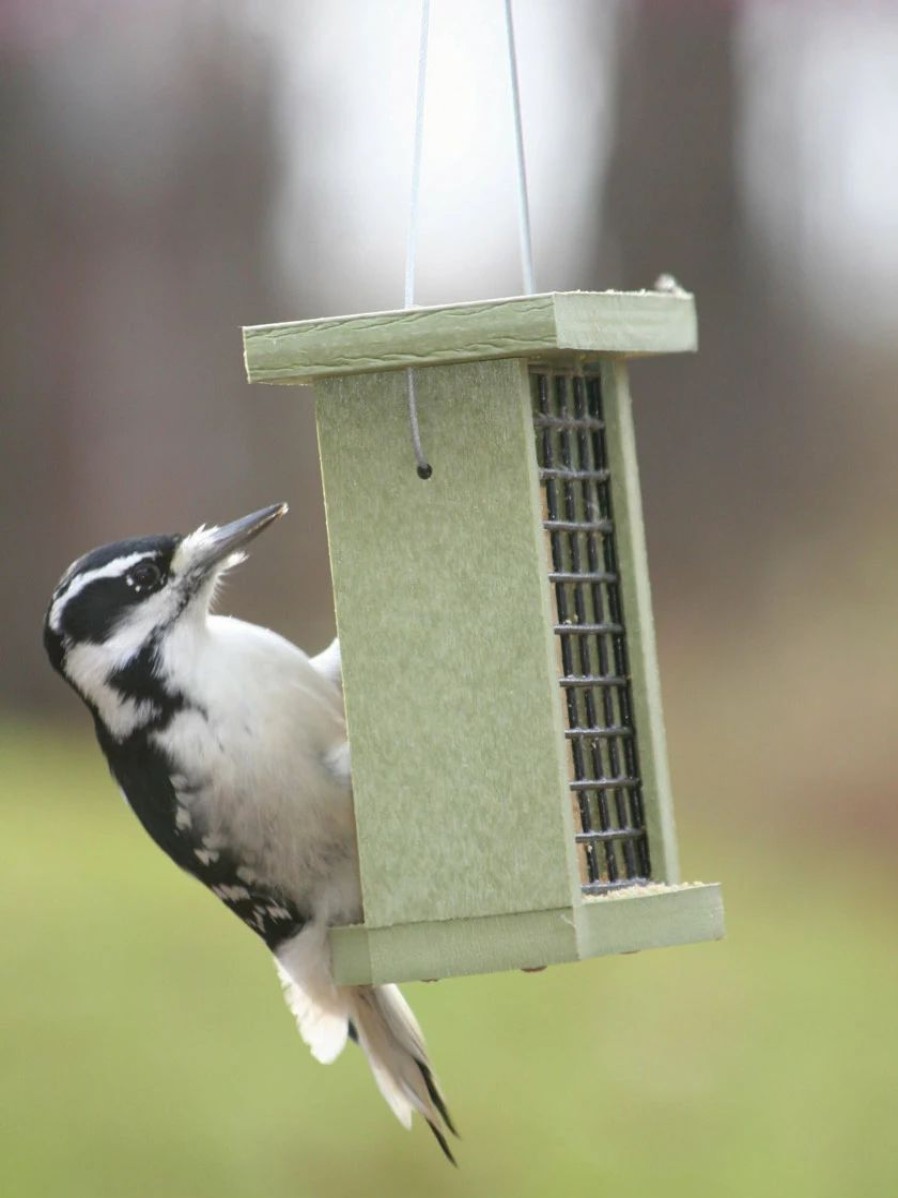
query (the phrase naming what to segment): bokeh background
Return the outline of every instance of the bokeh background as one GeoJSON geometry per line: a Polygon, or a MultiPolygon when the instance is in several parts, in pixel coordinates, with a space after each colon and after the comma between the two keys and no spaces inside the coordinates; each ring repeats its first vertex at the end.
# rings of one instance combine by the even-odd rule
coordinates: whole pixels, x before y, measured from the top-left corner
{"type": "MultiPolygon", "coordinates": [[[[401,306],[419,11],[413,0],[4,0],[0,7],[0,357],[0,546],[0,802],[2,1191],[18,1198],[258,1198],[377,1194],[789,1194],[796,1198],[898,1192],[896,891],[896,433],[898,429],[898,6],[885,0],[559,0],[515,0],[538,289],[642,287],[667,270],[698,295],[702,345],[698,356],[635,363],[633,377],[665,699],[685,875],[725,883],[728,941],[547,971],[409,987],[463,1133],[460,1173],[447,1169],[422,1128],[405,1135],[380,1100],[356,1053],[326,1070],[312,1062],[294,1032],[263,949],[157,852],[115,795],[83,711],[42,660],[39,623],[52,585],[70,559],[104,540],[227,520],[270,501],[289,499],[292,511],[227,591],[227,609],[280,629],[313,652],[333,633],[311,402],[304,389],[247,387],[242,370],[240,325],[401,306]]],[[[519,293],[508,82],[500,0],[434,0],[418,274],[421,303],[519,293]]]]}

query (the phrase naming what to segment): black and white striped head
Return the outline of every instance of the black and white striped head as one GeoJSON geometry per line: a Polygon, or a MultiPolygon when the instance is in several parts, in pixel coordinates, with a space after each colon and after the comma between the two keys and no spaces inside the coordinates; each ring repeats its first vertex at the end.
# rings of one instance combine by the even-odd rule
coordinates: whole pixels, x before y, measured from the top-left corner
{"type": "Polygon", "coordinates": [[[179,622],[190,618],[205,619],[218,581],[227,569],[243,560],[243,547],[287,510],[287,505],[278,503],[221,527],[201,527],[191,533],[142,537],[103,546],[78,559],[66,571],[54,591],[44,622],[44,642],[51,663],[95,710],[112,679],[137,658],[151,659],[162,638],[179,622]]]}

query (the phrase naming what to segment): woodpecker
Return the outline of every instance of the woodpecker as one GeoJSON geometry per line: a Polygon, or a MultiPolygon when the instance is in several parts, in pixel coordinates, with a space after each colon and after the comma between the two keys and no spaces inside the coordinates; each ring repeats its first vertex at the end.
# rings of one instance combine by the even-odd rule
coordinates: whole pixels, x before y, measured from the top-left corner
{"type": "Polygon", "coordinates": [[[455,1163],[445,1132],[456,1132],[429,1061],[420,1027],[397,986],[337,986],[333,979],[327,937],[330,926],[361,921],[362,912],[348,745],[344,719],[338,642],[314,658],[271,630],[210,612],[222,576],[245,559],[245,546],[288,511],[286,504],[275,504],[218,528],[201,526],[189,534],[140,537],[100,547],[72,563],[54,590],[44,623],[44,641],[51,663],[88,706],[106,760],[130,807],[156,844],[181,868],[194,876],[261,938],[272,953],[288,1005],[314,1058],[331,1063],[350,1038],[362,1047],[382,1095],[403,1125],[410,1128],[414,1111],[425,1119],[448,1159],[455,1163]]]}

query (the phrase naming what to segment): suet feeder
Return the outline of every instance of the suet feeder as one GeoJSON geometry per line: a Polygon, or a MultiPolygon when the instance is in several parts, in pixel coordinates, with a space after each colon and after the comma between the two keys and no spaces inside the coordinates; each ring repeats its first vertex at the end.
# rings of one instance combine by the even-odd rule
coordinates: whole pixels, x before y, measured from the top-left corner
{"type": "Polygon", "coordinates": [[[571,292],[246,328],[245,351],[250,382],[314,385],[338,632],[341,642],[365,923],[331,931],[335,974],[340,983],[385,982],[521,968],[721,937],[724,923],[718,885],[680,883],[662,715],[626,361],[627,356],[692,350],[696,339],[694,300],[687,294],[571,292]],[[421,434],[434,473],[425,482],[416,474],[409,444],[406,369],[414,367],[421,434]]]}

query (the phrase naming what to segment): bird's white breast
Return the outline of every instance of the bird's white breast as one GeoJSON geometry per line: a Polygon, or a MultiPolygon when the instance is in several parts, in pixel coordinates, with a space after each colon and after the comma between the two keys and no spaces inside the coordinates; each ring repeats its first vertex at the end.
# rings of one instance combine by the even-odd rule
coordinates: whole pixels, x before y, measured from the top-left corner
{"type": "Polygon", "coordinates": [[[342,700],[338,687],[315,669],[300,649],[271,631],[227,617],[211,616],[202,621],[183,621],[173,629],[162,649],[160,665],[168,683],[189,699],[189,706],[175,715],[167,727],[154,735],[176,767],[175,784],[183,809],[204,833],[198,852],[214,853],[225,847],[240,859],[247,877],[254,876],[332,921],[352,920],[359,916],[357,861],[342,700]]]}

